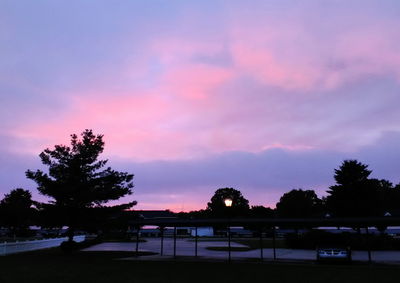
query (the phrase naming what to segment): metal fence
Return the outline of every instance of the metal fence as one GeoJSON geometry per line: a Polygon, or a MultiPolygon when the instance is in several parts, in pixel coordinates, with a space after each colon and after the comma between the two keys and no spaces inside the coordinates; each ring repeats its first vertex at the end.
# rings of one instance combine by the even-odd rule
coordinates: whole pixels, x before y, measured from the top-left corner
{"type": "MultiPolygon", "coordinates": [[[[55,247],[59,246],[62,242],[67,240],[67,237],[60,238],[56,238],[39,240],[25,241],[8,242],[0,243],[0,256],[4,256],[10,254],[30,251],[49,248],[55,247]]],[[[85,240],[85,235],[74,236],[74,241],[81,242],[85,240]]]]}
{"type": "MultiPolygon", "coordinates": [[[[232,239],[231,227],[240,226],[251,226],[260,231],[258,236],[260,241],[259,258],[264,261],[264,252],[271,252],[272,255],[267,257],[277,260],[278,258],[287,259],[288,249],[279,249],[276,247],[277,227],[291,227],[297,229],[308,227],[308,229],[315,227],[343,227],[364,228],[368,239],[370,235],[369,227],[386,226],[400,226],[400,218],[396,217],[382,217],[378,218],[350,218],[328,219],[324,218],[314,219],[238,219],[234,218],[224,219],[188,219],[168,218],[139,219],[131,222],[132,226],[136,228],[136,240],[135,251],[139,253],[141,227],[146,225],[157,226],[160,228],[160,256],[164,255],[164,239],[165,237],[164,228],[168,227],[173,228],[172,241],[172,254],[174,258],[177,256],[177,227],[194,227],[194,245],[193,256],[198,257],[198,228],[209,226],[225,226],[227,230],[226,234],[228,245],[227,256],[229,261],[231,261],[232,253],[231,243],[232,239]],[[272,248],[267,250],[263,246],[263,236],[262,229],[268,227],[271,231],[272,248]]],[[[357,252],[357,257],[372,263],[372,253],[369,239],[365,251],[357,252]]],[[[310,251],[301,256],[310,259],[315,258],[315,251],[310,251]]]]}

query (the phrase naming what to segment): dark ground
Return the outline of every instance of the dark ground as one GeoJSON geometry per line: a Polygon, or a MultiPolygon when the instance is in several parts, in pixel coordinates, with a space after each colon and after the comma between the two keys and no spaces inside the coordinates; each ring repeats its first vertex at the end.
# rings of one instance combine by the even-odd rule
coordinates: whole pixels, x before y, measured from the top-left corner
{"type": "Polygon", "coordinates": [[[126,282],[175,282],[179,283],[204,282],[232,283],[237,282],[277,282],[281,283],[288,282],[320,282],[324,283],[349,282],[400,282],[400,266],[356,265],[325,265],[313,263],[281,263],[239,262],[234,261],[230,264],[226,262],[140,261],[117,260],[115,259],[134,256],[133,252],[79,252],[69,255],[63,254],[58,248],[0,257],[0,283],[19,282],[39,283],[54,282],[91,282],[98,283],[107,282],[111,283],[126,282]]]}

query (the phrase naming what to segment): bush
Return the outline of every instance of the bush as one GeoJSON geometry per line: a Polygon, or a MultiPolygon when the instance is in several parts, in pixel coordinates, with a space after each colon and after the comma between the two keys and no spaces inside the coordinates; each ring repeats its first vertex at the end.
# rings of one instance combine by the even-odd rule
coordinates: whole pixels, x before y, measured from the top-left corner
{"type": "Polygon", "coordinates": [[[74,241],[65,241],[61,243],[60,247],[63,252],[69,253],[71,252],[79,249],[78,247],[78,243],[74,241]]]}
{"type": "Polygon", "coordinates": [[[69,241],[65,241],[61,243],[60,247],[63,252],[69,253],[83,249],[99,243],[101,242],[101,241],[97,239],[92,239],[94,240],[89,240],[81,242],[69,241]]]}
{"type": "Polygon", "coordinates": [[[124,231],[106,231],[108,232],[103,232],[99,237],[103,240],[107,241],[108,240],[129,240],[130,238],[128,234],[124,231]]]}

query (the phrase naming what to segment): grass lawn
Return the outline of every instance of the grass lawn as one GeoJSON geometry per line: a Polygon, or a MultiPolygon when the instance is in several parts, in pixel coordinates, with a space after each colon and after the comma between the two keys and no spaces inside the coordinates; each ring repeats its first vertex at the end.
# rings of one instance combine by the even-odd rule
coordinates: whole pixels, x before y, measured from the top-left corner
{"type": "Polygon", "coordinates": [[[0,283],[19,282],[39,283],[53,282],[57,283],[70,282],[92,282],[97,283],[108,282],[112,283],[125,282],[147,283],[152,282],[175,282],[179,283],[206,282],[230,283],[239,282],[243,283],[250,282],[307,282],[311,283],[316,282],[330,283],[337,282],[377,282],[381,283],[392,282],[398,282],[400,275],[400,267],[357,265],[328,265],[306,264],[270,263],[245,263],[234,262],[230,264],[225,262],[201,262],[161,261],[157,262],[149,261],[120,261],[114,259],[133,256],[133,252],[80,252],[69,255],[62,254],[57,248],[34,252],[0,257],[0,283]]]}

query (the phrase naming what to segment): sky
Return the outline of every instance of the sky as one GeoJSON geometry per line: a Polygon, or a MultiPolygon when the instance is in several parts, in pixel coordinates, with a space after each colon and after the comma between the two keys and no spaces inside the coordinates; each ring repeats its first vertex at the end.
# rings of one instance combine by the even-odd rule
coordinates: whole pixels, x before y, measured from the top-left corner
{"type": "Polygon", "coordinates": [[[204,208],[216,189],[226,187],[235,187],[254,205],[274,206],[284,192],[298,188],[313,189],[322,197],[330,185],[334,185],[333,172],[346,159],[356,159],[369,165],[374,177],[387,179],[396,184],[400,181],[400,0],[358,0],[297,1],[293,0],[207,1],[159,0],[127,1],[79,0],[58,1],[0,0],[0,197],[14,188],[21,187],[31,190],[35,199],[46,201],[46,197],[38,195],[35,183],[25,177],[25,170],[44,169],[37,155],[46,148],[68,143],[70,134],[92,129],[97,134],[104,134],[105,148],[103,156],[113,168],[135,174],[134,193],[120,201],[138,200],[137,209],[166,209],[184,211],[204,208]]]}

